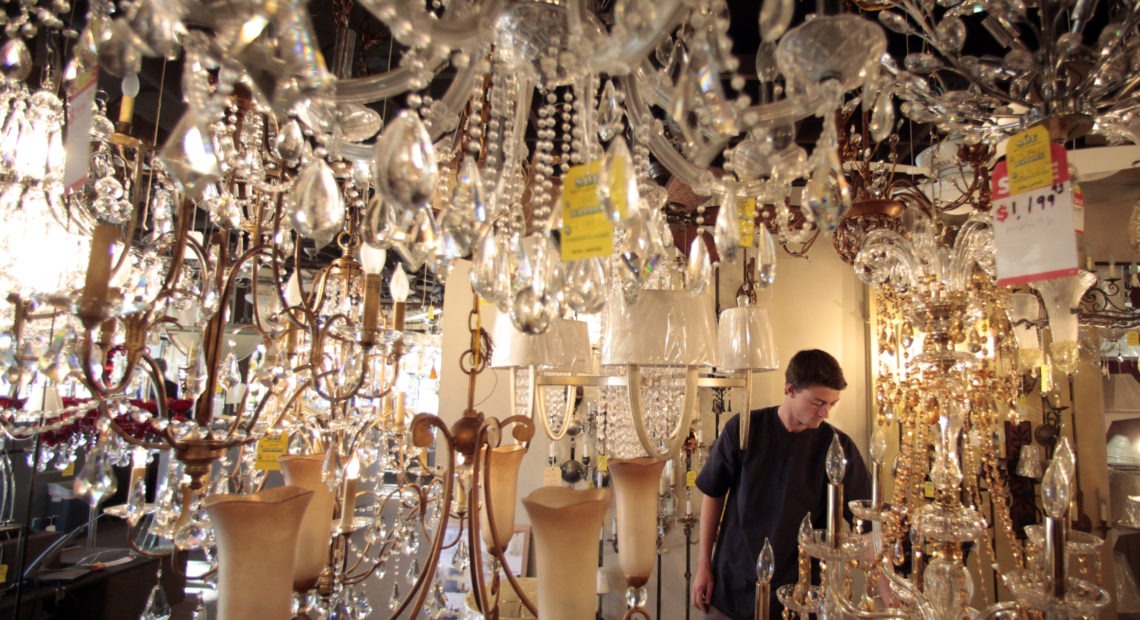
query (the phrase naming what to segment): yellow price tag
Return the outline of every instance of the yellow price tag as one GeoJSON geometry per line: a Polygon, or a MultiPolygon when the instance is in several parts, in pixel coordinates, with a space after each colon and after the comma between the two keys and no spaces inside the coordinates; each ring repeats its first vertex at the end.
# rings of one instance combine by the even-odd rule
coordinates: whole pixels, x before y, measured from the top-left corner
{"type": "MultiPolygon", "coordinates": [[[[567,261],[608,256],[612,253],[614,226],[606,215],[605,210],[598,197],[597,184],[601,171],[602,161],[595,161],[571,167],[564,176],[562,202],[561,259],[567,261]]],[[[625,212],[625,196],[623,191],[612,191],[611,196],[623,217],[625,212]]],[[[625,179],[614,178],[610,187],[618,187],[617,182],[625,179]]]]}
{"type": "Polygon", "coordinates": [[[603,471],[603,472],[608,470],[608,459],[606,455],[597,455],[596,469],[599,471],[603,471]]]}
{"type": "Polygon", "coordinates": [[[686,487],[696,487],[697,472],[695,471],[688,471],[686,474],[686,487]]]}
{"type": "Polygon", "coordinates": [[[8,578],[8,571],[9,569],[7,564],[0,564],[0,583],[6,582],[8,578]]]}
{"type": "Polygon", "coordinates": [[[756,198],[750,198],[737,202],[740,237],[740,247],[752,247],[755,235],[755,218],[756,198]]]}
{"type": "Polygon", "coordinates": [[[268,434],[259,440],[256,447],[255,469],[267,471],[280,471],[279,457],[287,452],[289,437],[288,433],[282,433],[274,434],[268,434]]]}
{"type": "Polygon", "coordinates": [[[73,476],[75,473],[75,461],[71,461],[65,469],[61,472],[61,476],[66,477],[73,476]]]}
{"type": "Polygon", "coordinates": [[[924,481],[924,496],[928,499],[933,499],[935,496],[935,487],[933,481],[924,481]]]}
{"type": "Polygon", "coordinates": [[[1012,136],[1009,140],[1006,155],[1009,178],[1009,195],[1015,195],[1053,184],[1053,165],[1049,135],[1044,126],[1038,126],[1012,136]]]}
{"type": "Polygon", "coordinates": [[[1126,342],[1127,346],[1133,347],[1140,346],[1140,332],[1134,331],[1127,331],[1126,334],[1126,342]]]}

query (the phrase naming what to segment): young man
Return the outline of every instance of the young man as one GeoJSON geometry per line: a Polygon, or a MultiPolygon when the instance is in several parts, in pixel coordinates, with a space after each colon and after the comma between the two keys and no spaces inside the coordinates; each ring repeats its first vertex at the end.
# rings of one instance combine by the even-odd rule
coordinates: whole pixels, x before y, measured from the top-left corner
{"type": "Polygon", "coordinates": [[[775,594],[779,586],[797,581],[797,533],[803,517],[810,512],[814,528],[825,528],[827,481],[825,458],[833,436],[838,435],[848,461],[844,483],[845,501],[870,497],[870,476],[852,439],[825,421],[847,384],[837,359],[822,350],[803,350],[794,355],[786,369],[785,399],[781,405],[752,411],[747,450],[740,450],[739,415],[728,420],[696,482],[704,496],[701,509],[698,567],[692,586],[693,603],[710,618],[752,619],[755,612],[756,560],[767,537],[774,551],[775,566],[770,604],[771,618],[779,618],[782,609],[775,594]]]}

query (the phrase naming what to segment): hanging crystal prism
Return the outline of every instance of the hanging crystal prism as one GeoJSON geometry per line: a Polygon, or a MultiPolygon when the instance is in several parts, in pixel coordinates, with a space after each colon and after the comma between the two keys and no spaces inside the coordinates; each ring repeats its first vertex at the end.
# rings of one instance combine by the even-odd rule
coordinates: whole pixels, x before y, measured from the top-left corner
{"type": "Polygon", "coordinates": [[[724,196],[715,222],[713,238],[716,246],[720,261],[726,263],[735,262],[741,240],[735,186],[730,183],[726,184],[724,196]]]}
{"type": "Polygon", "coordinates": [[[207,184],[218,181],[222,174],[221,166],[209,128],[209,120],[202,111],[192,108],[185,112],[158,155],[166,170],[174,179],[187,197],[196,198],[207,184]]]}
{"type": "Polygon", "coordinates": [[[345,204],[332,169],[323,159],[314,158],[305,167],[298,176],[288,196],[293,227],[302,236],[318,239],[328,237],[341,229],[345,213],[345,204]]]}
{"type": "Polygon", "coordinates": [[[685,282],[686,290],[695,295],[702,293],[712,280],[713,272],[710,257],[703,232],[694,238],[690,248],[689,257],[687,265],[685,282]]]}

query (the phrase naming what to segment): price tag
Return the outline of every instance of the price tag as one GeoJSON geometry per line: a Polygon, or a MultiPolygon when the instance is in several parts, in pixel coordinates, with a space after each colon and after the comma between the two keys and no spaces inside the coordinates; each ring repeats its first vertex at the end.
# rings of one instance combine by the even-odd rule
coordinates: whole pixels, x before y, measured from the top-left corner
{"type": "MultiPolygon", "coordinates": [[[[614,226],[606,215],[605,210],[598,197],[597,184],[602,164],[601,160],[571,167],[564,176],[562,202],[561,259],[567,261],[608,256],[612,253],[614,226]]],[[[612,200],[624,200],[624,192],[611,192],[612,200]]],[[[618,204],[619,210],[624,215],[624,204],[618,204]]],[[[616,187],[617,178],[610,186],[616,187]]]]}
{"type": "Polygon", "coordinates": [[[1005,158],[1009,174],[1009,192],[1014,195],[1050,185],[1054,176],[1052,156],[1054,154],[1047,129],[1043,126],[1038,126],[1012,136],[1009,140],[1005,158]]]}
{"type": "Polygon", "coordinates": [[[61,476],[65,477],[69,477],[75,475],[75,461],[71,461],[67,466],[61,473],[61,476]]]}
{"type": "Polygon", "coordinates": [[[1052,145],[1053,184],[1020,193],[1011,193],[1011,181],[1006,162],[998,162],[993,171],[994,234],[997,251],[997,266],[998,284],[1003,286],[1073,275],[1079,271],[1075,233],[1073,226],[1073,197],[1064,146],[1052,145]]]}
{"type": "Polygon", "coordinates": [[[67,127],[68,127],[65,144],[66,156],[63,183],[69,193],[81,188],[87,182],[90,147],[90,133],[95,106],[95,97],[98,80],[98,68],[94,67],[77,76],[69,94],[67,127]]]}
{"type": "Polygon", "coordinates": [[[267,471],[280,471],[280,464],[278,458],[286,453],[288,445],[289,435],[286,433],[280,433],[275,435],[268,434],[259,440],[256,447],[255,469],[267,471]]]}
{"type": "Polygon", "coordinates": [[[924,482],[923,488],[924,490],[924,495],[926,499],[933,499],[935,496],[935,487],[933,482],[929,480],[924,482]]]}
{"type": "Polygon", "coordinates": [[[605,455],[598,455],[596,463],[596,469],[603,472],[608,470],[608,457],[605,455]]]}
{"type": "Polygon", "coordinates": [[[1134,331],[1127,331],[1126,334],[1126,345],[1130,347],[1135,347],[1140,346],[1140,332],[1134,331]]]}
{"type": "Polygon", "coordinates": [[[737,202],[740,237],[740,247],[750,247],[754,244],[755,230],[755,218],[756,198],[750,198],[737,202]]]}
{"type": "Polygon", "coordinates": [[[686,474],[686,487],[696,487],[697,472],[695,471],[687,471],[686,474]]]}
{"type": "Polygon", "coordinates": [[[561,486],[561,471],[559,467],[555,466],[546,466],[543,471],[543,486],[561,486]]]}
{"type": "Polygon", "coordinates": [[[1077,233],[1084,233],[1085,229],[1085,200],[1079,184],[1073,184],[1073,204],[1074,228],[1077,233]]]}
{"type": "Polygon", "coordinates": [[[8,571],[9,569],[7,564],[0,564],[0,583],[5,583],[8,579],[8,571]]]}

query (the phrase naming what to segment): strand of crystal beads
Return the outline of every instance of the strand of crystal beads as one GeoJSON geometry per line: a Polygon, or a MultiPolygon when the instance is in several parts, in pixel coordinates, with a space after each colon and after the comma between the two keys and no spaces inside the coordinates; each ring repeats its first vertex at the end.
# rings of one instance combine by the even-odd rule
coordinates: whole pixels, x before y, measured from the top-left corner
{"type": "Polygon", "coordinates": [[[574,122],[574,107],[573,103],[575,98],[572,90],[568,89],[563,94],[563,102],[561,105],[560,120],[561,120],[559,137],[560,141],[559,148],[561,153],[559,163],[559,176],[564,176],[570,168],[572,141],[574,122]]]}
{"type": "Polygon", "coordinates": [[[540,87],[539,93],[543,100],[538,111],[538,120],[537,141],[535,147],[533,175],[531,183],[531,203],[534,223],[545,223],[549,220],[550,211],[551,191],[553,187],[553,154],[554,144],[557,134],[555,128],[557,112],[557,94],[540,87]]]}
{"type": "MultiPolygon", "coordinates": [[[[509,127],[509,115],[514,103],[506,95],[506,77],[502,71],[492,71],[490,84],[487,96],[491,108],[485,132],[486,142],[486,153],[484,163],[483,176],[490,188],[499,181],[499,177],[503,172],[502,167],[502,147],[506,142],[503,133],[504,121],[509,127]]],[[[480,69],[485,66],[490,70],[490,62],[486,59],[480,59],[480,69]]]]}
{"type": "MultiPolygon", "coordinates": [[[[477,72],[471,90],[469,101],[469,111],[466,134],[467,140],[465,147],[468,155],[477,161],[482,149],[481,141],[484,135],[482,120],[485,94],[484,90],[485,72],[477,72]]],[[[482,61],[480,65],[485,65],[487,61],[482,61]]],[[[491,132],[487,130],[488,137],[491,132]]]]}
{"type": "Polygon", "coordinates": [[[593,101],[595,97],[588,95],[596,90],[593,86],[594,80],[589,74],[577,77],[573,89],[580,94],[570,102],[573,108],[572,119],[572,126],[570,130],[570,162],[575,165],[581,164],[592,159],[589,148],[594,142],[589,132],[592,115],[586,110],[586,105],[593,101]]]}

